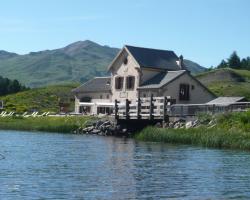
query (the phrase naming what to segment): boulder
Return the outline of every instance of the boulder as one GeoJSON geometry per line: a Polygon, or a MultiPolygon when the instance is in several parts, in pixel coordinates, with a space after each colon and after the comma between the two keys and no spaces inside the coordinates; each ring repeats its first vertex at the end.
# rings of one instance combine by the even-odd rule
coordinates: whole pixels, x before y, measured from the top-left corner
{"type": "Polygon", "coordinates": [[[188,129],[193,127],[193,121],[190,121],[185,124],[185,128],[188,129]]]}

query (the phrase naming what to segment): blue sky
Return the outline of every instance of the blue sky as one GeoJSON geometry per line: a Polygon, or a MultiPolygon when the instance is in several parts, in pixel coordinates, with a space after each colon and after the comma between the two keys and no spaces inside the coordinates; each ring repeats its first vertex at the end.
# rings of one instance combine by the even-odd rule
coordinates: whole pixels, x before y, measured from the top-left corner
{"type": "Polygon", "coordinates": [[[34,51],[59,48],[76,41],[89,39],[98,43],[120,48],[125,44],[147,47],[174,50],[178,55],[183,54],[185,58],[195,61],[204,66],[209,67],[212,65],[217,65],[223,58],[227,58],[235,49],[241,57],[250,56],[250,0],[148,0],[127,0],[122,1],[114,0],[43,0],[6,0],[0,2],[0,49],[23,54],[34,51]]]}

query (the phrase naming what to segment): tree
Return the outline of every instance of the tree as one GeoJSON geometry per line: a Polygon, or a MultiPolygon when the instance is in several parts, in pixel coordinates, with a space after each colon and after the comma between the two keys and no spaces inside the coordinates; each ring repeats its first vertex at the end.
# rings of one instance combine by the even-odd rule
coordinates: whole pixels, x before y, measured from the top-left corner
{"type": "Polygon", "coordinates": [[[223,59],[219,65],[218,64],[217,68],[224,68],[228,67],[228,63],[223,59]]]}
{"type": "Polygon", "coordinates": [[[19,83],[19,81],[15,80],[11,80],[7,78],[2,78],[4,77],[0,76],[0,95],[4,95],[14,93],[25,90],[27,90],[27,88],[19,83]]]}
{"type": "Polygon", "coordinates": [[[238,56],[236,51],[234,51],[231,55],[228,60],[228,63],[229,67],[237,69],[241,68],[241,61],[239,56],[238,56]]]}

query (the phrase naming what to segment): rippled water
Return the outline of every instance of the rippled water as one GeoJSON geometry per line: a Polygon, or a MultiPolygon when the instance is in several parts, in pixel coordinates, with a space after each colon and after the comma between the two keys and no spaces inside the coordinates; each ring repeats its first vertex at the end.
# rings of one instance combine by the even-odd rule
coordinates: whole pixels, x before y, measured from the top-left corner
{"type": "Polygon", "coordinates": [[[250,152],[209,149],[180,145],[146,143],[116,138],[81,135],[73,135],[42,133],[34,133],[10,131],[0,131],[0,153],[4,155],[6,159],[0,160],[0,199],[99,199],[212,199],[250,199],[250,152]]]}

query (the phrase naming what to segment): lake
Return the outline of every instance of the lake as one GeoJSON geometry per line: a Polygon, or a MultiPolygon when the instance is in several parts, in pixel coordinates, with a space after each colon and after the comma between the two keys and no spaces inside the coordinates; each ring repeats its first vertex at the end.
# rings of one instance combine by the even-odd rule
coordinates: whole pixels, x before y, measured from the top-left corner
{"type": "Polygon", "coordinates": [[[0,200],[11,199],[111,199],[117,200],[122,199],[243,199],[250,199],[250,152],[201,148],[192,146],[137,142],[131,139],[85,135],[74,135],[47,133],[11,131],[0,131],[0,154],[6,158],[0,157],[0,200]]]}

